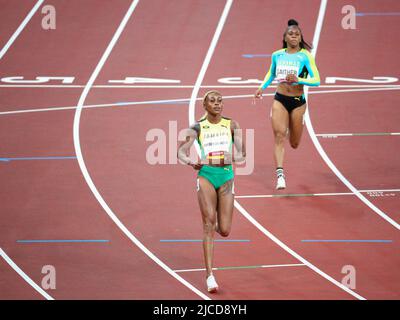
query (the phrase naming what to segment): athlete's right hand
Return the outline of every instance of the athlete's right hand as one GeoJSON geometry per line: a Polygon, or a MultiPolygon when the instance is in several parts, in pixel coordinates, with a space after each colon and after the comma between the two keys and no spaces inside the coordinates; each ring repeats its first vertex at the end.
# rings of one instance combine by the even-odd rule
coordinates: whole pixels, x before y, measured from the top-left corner
{"type": "Polygon", "coordinates": [[[258,99],[262,99],[262,94],[263,90],[260,88],[256,90],[258,91],[255,92],[255,96],[254,97],[258,99]]]}

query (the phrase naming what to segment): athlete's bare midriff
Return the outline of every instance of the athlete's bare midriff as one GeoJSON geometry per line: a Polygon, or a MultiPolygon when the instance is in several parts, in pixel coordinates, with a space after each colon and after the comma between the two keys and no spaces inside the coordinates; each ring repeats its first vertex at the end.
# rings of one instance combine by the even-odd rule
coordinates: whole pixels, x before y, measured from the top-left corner
{"type": "Polygon", "coordinates": [[[284,95],[289,96],[299,96],[303,95],[304,91],[303,89],[304,85],[291,85],[287,83],[280,83],[277,88],[277,92],[284,95]]]}

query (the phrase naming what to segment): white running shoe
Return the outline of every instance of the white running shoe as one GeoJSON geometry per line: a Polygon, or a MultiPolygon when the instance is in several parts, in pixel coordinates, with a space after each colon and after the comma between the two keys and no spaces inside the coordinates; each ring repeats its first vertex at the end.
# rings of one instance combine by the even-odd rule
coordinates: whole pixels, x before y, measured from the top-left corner
{"type": "Polygon", "coordinates": [[[218,288],[218,284],[217,284],[214,276],[212,275],[210,275],[207,279],[207,288],[209,293],[213,293],[217,292],[218,288]]]}
{"type": "Polygon", "coordinates": [[[276,189],[279,190],[284,189],[286,188],[286,184],[284,176],[279,176],[277,180],[277,182],[276,189]]]}

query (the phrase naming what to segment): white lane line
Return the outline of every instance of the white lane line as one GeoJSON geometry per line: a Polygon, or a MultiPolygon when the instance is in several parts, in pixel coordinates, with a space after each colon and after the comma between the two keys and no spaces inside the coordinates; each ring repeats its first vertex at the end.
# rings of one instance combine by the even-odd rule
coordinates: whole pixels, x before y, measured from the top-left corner
{"type": "MultiPolygon", "coordinates": [[[[235,207],[250,221],[263,233],[267,236],[282,248],[291,254],[314,271],[343,290],[360,300],[365,300],[365,298],[350,289],[346,286],[331,277],[302,257],[287,246],[267,230],[250,215],[235,199],[235,207]]],[[[327,0],[321,0],[321,2],[313,40],[312,42],[316,51],[318,45],[319,38],[326,10],[327,4],[327,0]]]]}
{"type": "Polygon", "coordinates": [[[133,0],[122,21],[107,48],[91,76],[82,93],[78,103],[75,115],[73,127],[73,135],[75,150],[80,168],[85,179],[90,189],[99,203],[108,215],[127,237],[147,255],[151,259],[170,275],[202,298],[207,300],[210,298],[199,290],[176,273],[141,243],[117,217],[105,201],[97,189],[89,173],[83,158],[80,142],[79,129],[81,114],[84,102],[88,94],[90,89],[101,70],[124,29],[128,21],[140,0],[133,0]]]}
{"type": "Polygon", "coordinates": [[[352,193],[322,193],[320,194],[282,194],[262,195],[243,195],[241,196],[235,195],[235,199],[248,199],[267,198],[278,198],[293,197],[322,196],[340,196],[355,195],[352,193]]]}
{"type": "Polygon", "coordinates": [[[25,88],[23,89],[30,88],[60,88],[69,89],[74,88],[72,89],[80,88],[80,89],[85,87],[85,85],[50,85],[36,84],[38,85],[29,84],[23,85],[25,84],[16,84],[12,85],[0,85],[1,88],[25,88]]]}
{"type": "MultiPolygon", "coordinates": [[[[315,147],[319,153],[322,158],[326,163],[332,171],[342,182],[345,185],[363,202],[371,209],[386,221],[396,228],[398,230],[400,230],[400,225],[381,210],[373,204],[352,185],[349,180],[347,180],[330,159],[325,151],[322,147],[315,133],[311,120],[309,113],[308,106],[304,118],[310,137],[313,142],[315,147]]],[[[316,31],[314,35],[313,42],[314,47],[311,53],[315,58],[317,52],[320,35],[322,27],[323,19],[323,15],[322,18],[319,17],[317,23],[316,31]]],[[[307,101],[308,99],[308,93],[309,89],[308,86],[305,86],[304,91],[307,101]]]]}
{"type": "Polygon", "coordinates": [[[322,271],[307,260],[291,249],[271,233],[266,229],[249,214],[235,199],[235,208],[257,228],[265,235],[290,254],[307,266],[318,274],[334,284],[351,295],[360,300],[366,300],[365,298],[350,289],[346,286],[331,277],[327,274],[322,271]]]}
{"type": "MultiPolygon", "coordinates": [[[[326,279],[339,287],[344,290],[358,299],[365,299],[345,286],[326,274],[295,252],[288,247],[282,242],[268,231],[249,214],[239,203],[235,200],[234,204],[236,209],[246,218],[257,228],[265,235],[273,241],[290,254],[305,264],[314,271],[326,279]]],[[[195,98],[197,95],[192,94],[192,98],[189,107],[189,124],[195,123],[195,98]]],[[[321,0],[321,4],[319,13],[318,18],[318,22],[323,17],[325,12],[327,1],[325,0],[321,0]]],[[[198,154],[200,154],[198,144],[196,147],[198,154]]],[[[200,86],[201,82],[197,85],[200,86]]],[[[251,97],[255,96],[253,94],[251,97]]]]}
{"type": "MultiPolygon", "coordinates": [[[[16,264],[5,252],[1,247],[0,249],[0,255],[10,266],[15,271],[31,286],[40,294],[45,298],[48,300],[53,300],[55,299],[48,294],[38,285],[24,272],[16,264]]],[[[8,290],[5,288],[3,288],[3,290],[8,290]]]]}
{"type": "MultiPolygon", "coordinates": [[[[209,64],[220,36],[225,23],[227,17],[233,2],[233,0],[227,0],[225,7],[220,20],[217,26],[216,31],[210,45],[205,58],[202,66],[197,78],[191,95],[189,107],[189,124],[192,125],[195,121],[195,104],[201,84],[202,83],[209,64]]],[[[198,145],[195,146],[198,148],[198,145]]]]}
{"type": "Polygon", "coordinates": [[[317,137],[329,138],[342,137],[360,137],[379,136],[395,136],[400,135],[400,133],[396,132],[395,133],[385,132],[378,132],[374,133],[328,133],[316,134],[317,137]]]}
{"type": "MultiPolygon", "coordinates": [[[[0,60],[2,59],[9,49],[14,42],[18,37],[33,16],[44,1],[45,0],[39,0],[31,10],[22,22],[14,33],[7,42],[0,52],[0,60]]],[[[11,267],[29,284],[44,297],[49,300],[53,300],[53,298],[49,295],[41,288],[35,283],[15,264],[0,247],[0,254],[11,267]]]]}
{"type": "MultiPolygon", "coordinates": [[[[175,89],[192,89],[196,86],[192,85],[93,85],[91,89],[121,89],[128,88],[126,89],[138,88],[148,88],[152,89],[156,88],[175,89]]],[[[0,88],[63,88],[67,89],[70,88],[74,89],[79,88],[84,88],[86,85],[50,84],[8,84],[0,84],[0,88]]],[[[368,88],[372,89],[375,88],[400,88],[400,85],[320,85],[316,90],[319,88],[361,88],[359,89],[368,88]]],[[[258,86],[252,85],[223,85],[217,84],[215,85],[201,85],[200,88],[216,88],[237,89],[258,88],[258,86]]],[[[267,88],[275,88],[278,86],[270,86],[267,88]]]]}
{"type": "MultiPolygon", "coordinates": [[[[381,91],[385,91],[398,90],[400,89],[400,87],[396,86],[395,88],[394,86],[392,87],[370,88],[350,89],[328,90],[314,90],[307,93],[312,95],[315,94],[319,94],[338,93],[359,92],[381,91]]],[[[307,88],[309,87],[305,87],[305,89],[307,88]]]]}
{"type": "MultiPolygon", "coordinates": [[[[124,103],[118,102],[105,104],[101,104],[85,105],[81,107],[85,109],[94,108],[100,108],[111,107],[118,108],[122,106],[144,105],[153,104],[158,104],[180,102],[188,102],[189,98],[184,98],[180,99],[160,100],[154,100],[134,102],[122,102],[124,103]]],[[[73,110],[77,109],[77,106],[69,106],[65,107],[55,107],[36,109],[29,109],[10,111],[6,111],[0,112],[0,115],[6,115],[24,113],[41,112],[56,111],[69,110],[73,110]]]]}
{"type": "MultiPolygon", "coordinates": [[[[263,265],[247,266],[227,267],[216,267],[211,269],[215,271],[230,270],[240,270],[247,269],[268,268],[273,268],[290,267],[307,266],[304,264],[280,264],[276,265],[263,265]]],[[[197,269],[186,269],[174,270],[175,272],[180,273],[189,272],[193,272],[206,271],[206,269],[204,268],[201,268],[197,269]]]]}
{"type": "MultiPolygon", "coordinates": [[[[133,102],[118,102],[106,104],[102,104],[84,105],[83,108],[97,108],[112,107],[116,108],[124,106],[143,105],[154,104],[171,103],[178,102],[176,103],[186,102],[190,101],[190,98],[182,98],[180,99],[158,100],[153,100],[133,102]]],[[[39,112],[60,111],[65,110],[74,110],[78,107],[74,106],[68,106],[64,107],[55,107],[32,109],[27,109],[8,111],[4,111],[0,112],[0,116],[5,115],[17,114],[39,112]]],[[[341,90],[319,91],[315,91],[309,92],[310,95],[322,93],[331,93],[354,92],[360,92],[370,90],[368,89],[362,89],[358,90],[351,89],[347,90],[341,90]]],[[[249,94],[245,95],[238,95],[224,96],[224,99],[233,99],[250,98],[254,96],[254,94],[249,94]]],[[[394,90],[399,90],[400,87],[395,89],[391,88],[387,88],[371,89],[375,91],[394,90]]],[[[264,97],[269,96],[274,96],[274,93],[270,93],[266,94],[263,94],[264,97]]],[[[202,100],[202,97],[200,97],[195,99],[198,101],[202,100]]]]}
{"type": "Polygon", "coordinates": [[[0,52],[0,60],[1,60],[11,46],[23,30],[28,23],[39,8],[44,1],[45,0],[39,0],[31,10],[17,29],[0,52]]]}
{"type": "MultiPolygon", "coordinates": [[[[243,195],[241,196],[235,195],[235,198],[239,199],[256,198],[272,198],[293,197],[297,197],[318,196],[349,196],[347,195],[355,196],[355,194],[351,192],[347,192],[349,193],[324,193],[302,194],[280,194],[258,195],[243,195]]],[[[381,189],[377,190],[359,190],[359,192],[366,193],[383,193],[396,192],[400,192],[400,189],[381,189]]],[[[382,197],[376,196],[377,198],[381,198],[382,197]]]]}

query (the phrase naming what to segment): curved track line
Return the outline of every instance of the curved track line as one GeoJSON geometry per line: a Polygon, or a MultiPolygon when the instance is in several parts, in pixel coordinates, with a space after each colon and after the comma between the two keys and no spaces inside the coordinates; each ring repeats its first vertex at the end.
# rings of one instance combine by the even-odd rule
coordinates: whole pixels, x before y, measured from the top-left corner
{"type": "Polygon", "coordinates": [[[314,265],[291,249],[271,233],[266,229],[258,222],[235,200],[235,206],[244,217],[248,219],[251,223],[265,235],[287,252],[307,266],[318,274],[334,284],[348,293],[360,300],[366,300],[365,298],[358,294],[353,291],[341,283],[331,277],[322,271],[314,265]]]}
{"type": "MultiPolygon", "coordinates": [[[[283,249],[300,261],[306,265],[318,274],[353,296],[360,300],[366,300],[365,298],[357,294],[322,271],[305,259],[298,254],[287,246],[281,241],[268,231],[255,219],[235,200],[234,204],[236,209],[260,231],[283,249]]],[[[196,85],[192,93],[191,100],[189,106],[189,122],[191,126],[195,121],[195,104],[200,85],[204,77],[206,71],[210,62],[211,58],[219,37],[216,33],[210,47],[198,78],[196,82],[196,85]]],[[[319,14],[319,20],[322,13],[322,19],[325,9],[326,5],[326,1],[322,0],[320,9],[319,14]]],[[[197,143],[196,148],[199,155],[199,147],[197,143]]],[[[220,33],[222,30],[222,26],[217,26],[221,28],[220,33]]],[[[230,8],[231,3],[229,3],[230,8]]],[[[228,7],[228,1],[227,4],[228,7]]]]}
{"type": "MultiPolygon", "coordinates": [[[[199,73],[197,78],[190,98],[188,114],[189,114],[189,125],[192,125],[195,121],[195,105],[196,101],[202,98],[197,98],[200,88],[209,64],[220,36],[227,17],[233,2],[233,0],[227,0],[222,14],[213,37],[199,73]]],[[[199,145],[197,141],[195,141],[195,147],[198,154],[200,154],[200,149],[199,145]]]]}
{"type": "MultiPolygon", "coordinates": [[[[304,117],[307,129],[316,149],[322,158],[335,175],[341,180],[343,184],[347,187],[363,202],[371,209],[381,217],[397,229],[400,230],[400,225],[387,215],[381,210],[373,204],[354,187],[342,174],[333,163],[330,159],[318,140],[311,122],[307,106],[307,109],[304,117]]],[[[326,4],[325,2],[324,11],[319,17],[317,21],[316,30],[314,34],[313,41],[314,48],[312,50],[311,54],[315,57],[317,50],[321,31],[323,22],[323,17],[325,13],[326,4]]],[[[307,85],[304,90],[305,97],[308,101],[308,89],[307,85]]],[[[328,0],[321,0],[326,2],[328,0]]]]}
{"type": "MultiPolygon", "coordinates": [[[[8,41],[7,42],[0,52],[0,61],[7,52],[11,46],[21,33],[25,27],[39,8],[45,0],[38,0],[34,7],[31,10],[8,41]]],[[[49,295],[41,288],[31,279],[14,263],[12,259],[10,259],[6,253],[0,248],[0,254],[10,266],[12,268],[30,285],[44,297],[48,300],[55,300],[49,295]]]]}
{"type": "Polygon", "coordinates": [[[139,0],[133,0],[126,14],[99,62],[85,87],[80,97],[75,115],[73,127],[73,135],[75,150],[80,168],[87,184],[99,203],[108,215],[127,237],[149,257],[169,274],[188,288],[205,300],[209,300],[211,299],[176,273],[141,243],[125,226],[118,218],[110,208],[97,189],[91,178],[84,161],[80,144],[79,130],[81,114],[84,102],[88,94],[90,89],[105,63],[115,44],[119,38],[129,19],[138,4],[139,0]]]}
{"type": "Polygon", "coordinates": [[[189,106],[189,124],[192,125],[195,121],[195,104],[201,84],[202,83],[207,69],[212,57],[214,51],[217,44],[224,25],[228,14],[232,5],[233,0],[227,0],[222,14],[221,16],[214,35],[208,50],[202,66],[195,83],[191,96],[189,106]]]}
{"type": "Polygon", "coordinates": [[[10,266],[13,269],[31,286],[39,293],[45,298],[48,300],[53,300],[55,299],[48,294],[39,286],[25,273],[18,267],[10,257],[6,254],[4,250],[0,248],[0,256],[4,258],[4,259],[10,266]]]}
{"type": "MultiPolygon", "coordinates": [[[[299,260],[310,268],[318,274],[353,296],[360,300],[366,300],[365,298],[358,294],[353,291],[328,275],[311,263],[291,249],[267,230],[250,215],[235,199],[235,207],[255,226],[264,234],[282,248],[290,254],[299,260]]],[[[315,34],[320,32],[322,25],[327,4],[327,0],[321,0],[321,3],[318,15],[317,26],[314,36],[315,39],[315,34]]],[[[317,42],[316,46],[314,41],[315,49],[318,44],[317,42]]]]}

